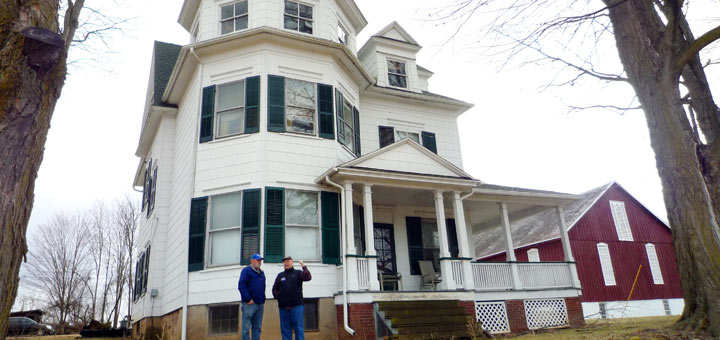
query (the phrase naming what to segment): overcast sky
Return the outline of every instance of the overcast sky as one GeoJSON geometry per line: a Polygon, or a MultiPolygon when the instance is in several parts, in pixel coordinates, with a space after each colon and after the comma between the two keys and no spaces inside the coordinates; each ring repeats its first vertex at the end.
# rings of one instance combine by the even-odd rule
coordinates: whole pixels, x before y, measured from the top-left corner
{"type": "MultiPolygon", "coordinates": [[[[439,1],[413,0],[356,0],[369,22],[359,38],[360,44],[395,19],[425,48],[418,54],[418,63],[436,73],[430,81],[430,91],[476,104],[458,120],[465,170],[480,180],[489,183],[574,193],[579,193],[615,180],[660,217],[665,217],[660,184],[643,114],[637,110],[621,115],[603,110],[568,113],[565,103],[596,104],[603,99],[631,95],[629,87],[616,90],[592,88],[573,88],[541,92],[539,88],[550,81],[555,73],[547,67],[509,65],[501,69],[497,62],[481,56],[463,39],[447,42],[452,27],[426,21],[427,6],[439,1]]],[[[79,63],[72,67],[53,118],[43,161],[36,184],[35,204],[30,224],[31,230],[59,210],[69,211],[88,208],[96,199],[110,201],[127,194],[141,195],[132,190],[132,181],[138,162],[134,154],[138,140],[154,39],[184,45],[189,36],[177,22],[182,0],[127,0],[110,12],[117,17],[134,17],[127,32],[108,41],[112,53],[98,55],[99,62],[79,63]]]]}

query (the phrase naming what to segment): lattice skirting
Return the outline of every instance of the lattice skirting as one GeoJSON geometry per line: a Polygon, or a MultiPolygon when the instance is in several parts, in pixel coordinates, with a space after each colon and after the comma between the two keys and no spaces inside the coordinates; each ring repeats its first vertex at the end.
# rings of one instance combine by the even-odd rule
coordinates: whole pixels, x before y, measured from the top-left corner
{"type": "Polygon", "coordinates": [[[568,314],[566,305],[564,299],[538,299],[536,300],[524,300],[524,305],[528,329],[536,329],[568,325],[568,314]]]}
{"type": "Polygon", "coordinates": [[[476,320],[481,321],[483,329],[484,329],[494,334],[510,332],[510,329],[505,301],[475,301],[475,308],[476,320]]]}

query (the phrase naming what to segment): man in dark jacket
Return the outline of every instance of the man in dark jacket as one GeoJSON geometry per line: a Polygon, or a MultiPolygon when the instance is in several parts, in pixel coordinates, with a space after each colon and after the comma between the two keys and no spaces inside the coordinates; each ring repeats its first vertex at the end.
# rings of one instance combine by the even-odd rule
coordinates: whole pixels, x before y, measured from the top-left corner
{"type": "Polygon", "coordinates": [[[283,265],[285,270],[277,275],[272,290],[273,295],[278,302],[281,328],[282,340],[292,340],[292,332],[295,331],[295,340],[304,340],[304,303],[302,289],[303,282],[312,280],[311,274],[305,265],[303,261],[299,261],[302,270],[297,270],[293,269],[293,258],[288,256],[283,259],[283,265]]]}
{"type": "Polygon", "coordinates": [[[256,340],[260,340],[262,320],[264,310],[266,282],[265,274],[260,268],[262,263],[263,257],[256,253],[251,256],[250,265],[244,268],[241,272],[238,284],[238,289],[241,295],[242,301],[242,340],[256,340]],[[252,327],[252,339],[250,337],[250,330],[252,327]]]}

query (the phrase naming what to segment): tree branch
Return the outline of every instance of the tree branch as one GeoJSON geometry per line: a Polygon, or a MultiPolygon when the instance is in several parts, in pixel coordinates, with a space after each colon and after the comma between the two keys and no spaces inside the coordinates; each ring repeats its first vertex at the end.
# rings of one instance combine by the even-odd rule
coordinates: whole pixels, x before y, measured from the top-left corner
{"type": "Polygon", "coordinates": [[[674,66],[676,70],[680,70],[697,54],[705,47],[714,42],[720,39],[720,26],[718,26],[713,29],[707,32],[698,38],[689,46],[685,50],[681,52],[676,61],[674,66]]]}

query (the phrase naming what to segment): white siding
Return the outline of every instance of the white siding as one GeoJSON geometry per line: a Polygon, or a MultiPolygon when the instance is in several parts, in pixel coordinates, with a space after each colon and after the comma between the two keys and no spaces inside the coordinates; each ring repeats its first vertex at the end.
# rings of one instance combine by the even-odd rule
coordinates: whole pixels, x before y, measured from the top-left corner
{"type": "Polygon", "coordinates": [[[607,244],[603,243],[598,243],[597,246],[601,267],[602,272],[604,280],[606,286],[615,286],[616,282],[613,269],[610,252],[607,244]]]}
{"type": "Polygon", "coordinates": [[[532,248],[527,251],[528,262],[540,262],[539,251],[537,248],[532,248]]]}
{"type": "Polygon", "coordinates": [[[620,201],[613,201],[609,201],[614,222],[619,240],[624,241],[633,241],[633,238],[630,226],[625,207],[624,202],[620,201]]]}
{"type": "Polygon", "coordinates": [[[645,246],[648,259],[654,284],[664,284],[664,282],[661,269],[657,255],[655,247],[653,244],[646,244],[645,246]]]}

